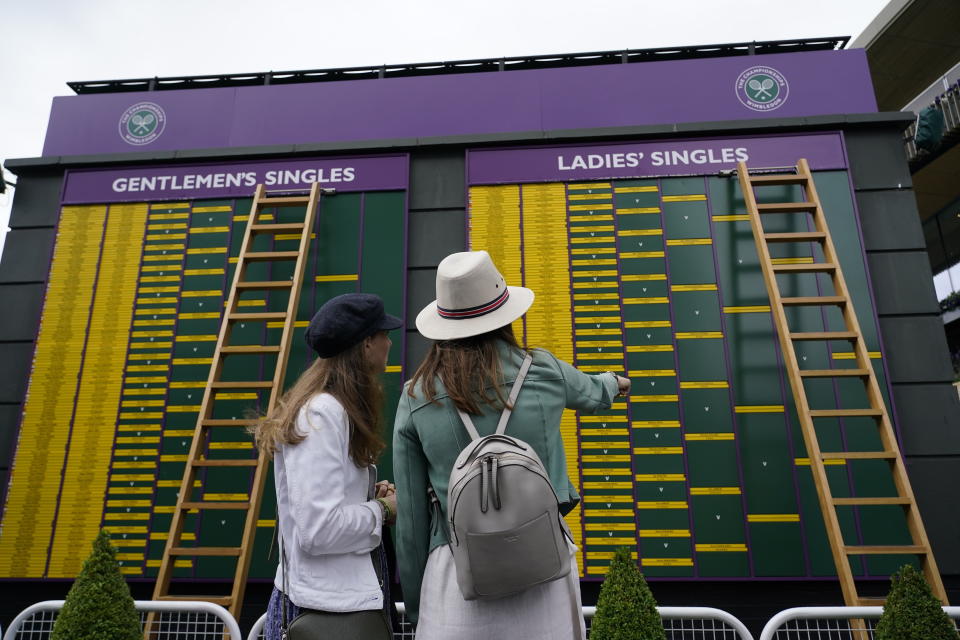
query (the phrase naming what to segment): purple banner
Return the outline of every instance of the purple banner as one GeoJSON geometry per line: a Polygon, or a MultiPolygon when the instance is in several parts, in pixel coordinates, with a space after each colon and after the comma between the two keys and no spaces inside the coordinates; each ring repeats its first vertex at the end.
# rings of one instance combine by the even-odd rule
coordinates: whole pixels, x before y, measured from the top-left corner
{"type": "Polygon", "coordinates": [[[472,150],[468,152],[468,184],[485,184],[607,179],[678,175],[703,175],[734,168],[739,161],[745,161],[750,168],[795,166],[799,158],[806,158],[813,170],[841,169],[847,167],[840,133],[748,138],[725,138],[671,141],[651,141],[584,146],[564,146],[510,149],[472,150]]]}
{"type": "Polygon", "coordinates": [[[316,182],[339,191],[360,191],[406,189],[408,182],[408,156],[404,155],[335,158],[311,158],[266,162],[207,165],[156,167],[116,170],[68,171],[66,178],[62,203],[67,204],[185,199],[252,197],[257,184],[264,183],[267,191],[286,192],[307,190],[316,182]]]}
{"type": "Polygon", "coordinates": [[[843,50],[637,63],[630,64],[265,86],[81,95],[55,98],[43,151],[44,156],[301,144],[502,133],[523,133],[577,129],[876,112],[876,103],[864,50],[843,50]]]}

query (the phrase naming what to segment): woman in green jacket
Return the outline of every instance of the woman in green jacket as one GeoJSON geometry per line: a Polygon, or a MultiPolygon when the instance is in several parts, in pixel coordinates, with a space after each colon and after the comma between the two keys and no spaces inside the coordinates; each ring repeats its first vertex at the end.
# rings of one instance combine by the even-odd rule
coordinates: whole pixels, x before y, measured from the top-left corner
{"type": "MultiPolygon", "coordinates": [[[[398,500],[397,554],[407,616],[417,626],[417,640],[464,640],[514,637],[526,640],[584,638],[584,629],[576,562],[567,576],[497,600],[465,600],[459,590],[447,530],[447,484],[452,466],[470,438],[456,410],[468,412],[481,436],[493,433],[509,392],[527,352],[518,345],[510,324],[525,314],[533,302],[534,292],[522,287],[508,287],[485,251],[455,253],[442,260],[437,273],[437,300],[423,309],[416,320],[419,333],[435,341],[401,396],[394,429],[393,453],[398,500]],[[431,503],[428,486],[435,492],[437,504],[431,503]]],[[[592,413],[609,408],[615,396],[628,394],[631,381],[611,373],[588,376],[544,350],[534,349],[532,362],[508,425],[508,434],[531,445],[542,460],[564,515],[574,508],[581,498],[570,481],[559,426],[564,408],[592,413]]]]}

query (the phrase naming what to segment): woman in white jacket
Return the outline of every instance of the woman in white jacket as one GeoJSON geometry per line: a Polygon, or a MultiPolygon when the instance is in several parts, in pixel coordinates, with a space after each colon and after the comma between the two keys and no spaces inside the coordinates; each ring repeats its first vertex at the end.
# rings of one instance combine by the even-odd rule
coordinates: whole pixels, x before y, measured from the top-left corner
{"type": "Polygon", "coordinates": [[[278,528],[287,563],[285,581],[281,562],[276,575],[265,630],[267,640],[280,639],[282,598],[286,595],[286,617],[288,622],[305,610],[332,612],[382,611],[389,626],[389,599],[385,589],[389,579],[381,544],[382,525],[392,524],[396,514],[396,499],[392,485],[385,481],[375,484],[376,470],[374,464],[385,447],[382,430],[383,394],[379,375],[384,371],[391,343],[387,332],[403,325],[398,318],[385,314],[381,298],[370,294],[346,294],[327,301],[313,317],[305,335],[307,343],[319,356],[283,397],[275,410],[255,427],[257,446],[273,455],[278,514],[278,528]]]}

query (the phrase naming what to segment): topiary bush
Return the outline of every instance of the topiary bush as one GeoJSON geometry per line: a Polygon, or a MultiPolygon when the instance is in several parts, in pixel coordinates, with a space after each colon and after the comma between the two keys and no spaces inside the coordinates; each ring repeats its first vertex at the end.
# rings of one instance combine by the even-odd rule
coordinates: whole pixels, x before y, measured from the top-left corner
{"type": "Polygon", "coordinates": [[[615,553],[599,594],[595,616],[591,623],[590,640],[667,640],[661,619],[656,609],[656,602],[644,578],[627,548],[620,548],[615,553]]]}
{"type": "Polygon", "coordinates": [[[65,600],[65,604],[54,625],[51,640],[142,640],[140,619],[128,586],[121,573],[116,558],[116,549],[111,545],[108,532],[104,528],[93,542],[93,550],[84,563],[65,600]]]}
{"type": "Polygon", "coordinates": [[[875,640],[960,640],[960,637],[949,617],[942,610],[941,603],[933,594],[922,574],[910,565],[905,565],[891,577],[891,588],[886,600],[883,613],[877,625],[875,636],[875,640]]]}

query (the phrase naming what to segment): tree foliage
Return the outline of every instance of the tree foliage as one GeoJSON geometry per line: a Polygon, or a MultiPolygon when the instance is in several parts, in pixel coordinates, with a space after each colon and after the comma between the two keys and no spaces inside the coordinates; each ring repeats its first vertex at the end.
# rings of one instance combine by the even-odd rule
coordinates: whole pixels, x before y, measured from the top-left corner
{"type": "Polygon", "coordinates": [[[621,548],[616,551],[599,594],[595,616],[592,621],[590,636],[591,640],[667,640],[661,619],[656,609],[656,602],[644,578],[627,548],[621,548]]]}
{"type": "Polygon", "coordinates": [[[891,588],[886,600],[883,613],[878,623],[875,633],[876,640],[960,640],[960,637],[949,617],[943,612],[940,601],[935,597],[922,574],[910,565],[904,565],[891,579],[891,588]]]}
{"type": "Polygon", "coordinates": [[[142,636],[139,615],[135,609],[134,602],[127,584],[120,572],[116,557],[116,549],[111,545],[108,532],[102,529],[93,544],[93,550],[84,563],[66,598],[64,606],[55,623],[51,640],[139,640],[142,636]]]}

